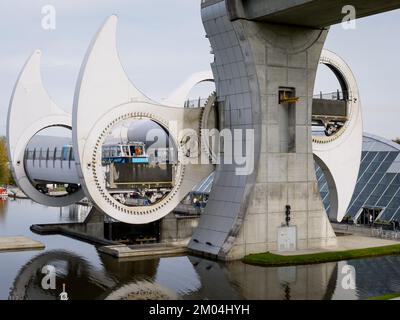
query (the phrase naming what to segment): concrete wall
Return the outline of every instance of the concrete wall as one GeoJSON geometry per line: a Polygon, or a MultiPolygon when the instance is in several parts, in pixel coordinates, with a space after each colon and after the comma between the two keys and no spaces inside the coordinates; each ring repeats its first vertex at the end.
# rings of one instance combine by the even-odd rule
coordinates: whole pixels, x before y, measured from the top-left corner
{"type": "Polygon", "coordinates": [[[160,223],[160,231],[161,237],[160,241],[165,243],[166,242],[170,243],[172,242],[184,244],[188,243],[198,225],[200,218],[199,216],[191,215],[178,215],[172,212],[162,219],[160,223]]]}
{"type": "Polygon", "coordinates": [[[235,174],[235,165],[218,165],[208,205],[188,247],[192,250],[216,256],[225,260],[237,259],[251,253],[277,250],[277,230],[285,221],[285,205],[292,205],[292,224],[297,226],[297,249],[322,248],[336,244],[336,238],[322,204],[315,176],[311,134],[311,120],[312,100],[315,77],[322,48],[327,34],[327,30],[311,30],[307,28],[284,26],[244,20],[230,21],[226,10],[225,1],[207,6],[203,5],[202,16],[205,28],[215,55],[215,61],[212,65],[220,107],[223,111],[221,127],[232,129],[253,129],[255,136],[254,149],[255,171],[249,176],[240,176],[235,174]],[[294,88],[300,100],[294,107],[296,111],[289,121],[294,121],[294,131],[295,147],[283,149],[282,144],[287,138],[287,122],[281,121],[280,114],[285,106],[278,103],[278,94],[280,86],[294,88]]]}

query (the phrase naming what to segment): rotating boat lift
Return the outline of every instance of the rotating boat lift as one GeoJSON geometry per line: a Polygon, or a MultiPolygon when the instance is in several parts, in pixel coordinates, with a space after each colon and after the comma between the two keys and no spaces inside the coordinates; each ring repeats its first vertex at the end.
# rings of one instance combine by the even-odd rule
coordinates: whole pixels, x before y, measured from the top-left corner
{"type": "MultiPolygon", "coordinates": [[[[211,164],[191,164],[190,157],[185,151],[185,136],[180,134],[189,128],[202,137],[201,132],[205,129],[222,129],[219,117],[225,111],[221,108],[226,102],[219,97],[222,92],[220,74],[217,82],[217,102],[209,101],[205,108],[183,108],[187,95],[196,84],[205,81],[213,81],[214,75],[210,72],[204,72],[193,75],[169,97],[160,103],[145,96],[129,80],[119,60],[116,44],[117,16],[111,16],[98,32],[88,50],[81,68],[76,87],[72,115],[65,113],[52,101],[43,86],[40,73],[40,51],[35,51],[26,64],[15,86],[9,108],[7,130],[10,163],[16,183],[29,198],[43,205],[57,207],[71,205],[86,196],[98,210],[116,220],[132,224],[143,224],[158,220],[172,212],[193,187],[215,170],[215,166],[211,164]],[[177,148],[178,158],[174,187],[166,197],[154,205],[130,207],[120,203],[107,192],[105,183],[101,178],[102,146],[113,127],[128,119],[145,119],[154,121],[169,132],[177,148]],[[43,171],[48,170],[48,182],[60,170],[69,170],[69,176],[76,177],[75,185],[81,186],[75,192],[57,197],[44,194],[33,185],[30,173],[25,150],[32,137],[43,129],[58,126],[72,129],[72,145],[73,155],[69,160],[69,165],[58,168],[49,164],[48,154],[39,160],[39,165],[44,165],[43,171]]],[[[331,208],[329,215],[332,220],[342,220],[356,183],[361,154],[362,132],[361,106],[356,81],[350,69],[342,59],[332,52],[324,50],[319,62],[329,66],[337,76],[344,92],[345,116],[344,125],[330,136],[312,136],[315,160],[324,171],[331,191],[331,208]]],[[[189,246],[192,250],[204,252],[226,259],[242,256],[245,252],[231,255],[233,229],[241,227],[244,217],[233,218],[234,226],[227,219],[225,228],[227,233],[218,231],[219,237],[203,231],[213,229],[212,225],[221,223],[220,219],[210,212],[216,208],[212,200],[189,246]],[[218,252],[225,247],[223,255],[218,252]],[[225,236],[231,239],[226,243],[225,236]]],[[[218,178],[214,182],[212,193],[221,200],[227,195],[221,184],[221,171],[223,165],[217,165],[218,178]]],[[[321,120],[321,116],[331,120],[336,118],[328,110],[326,114],[318,114],[315,120],[321,120]]],[[[256,172],[263,161],[256,152],[256,172]]],[[[317,247],[335,243],[330,241],[306,246],[317,247]]],[[[298,108],[295,100],[287,101],[289,108],[298,108]]],[[[235,212],[236,208],[228,205],[222,209],[235,212]]],[[[239,198],[239,206],[245,209],[247,200],[241,203],[239,198]]],[[[222,216],[232,214],[227,212],[219,212],[222,216]]],[[[215,155],[216,151],[209,149],[210,154],[215,155]]],[[[250,192],[251,188],[246,191],[247,196],[250,192]]]]}

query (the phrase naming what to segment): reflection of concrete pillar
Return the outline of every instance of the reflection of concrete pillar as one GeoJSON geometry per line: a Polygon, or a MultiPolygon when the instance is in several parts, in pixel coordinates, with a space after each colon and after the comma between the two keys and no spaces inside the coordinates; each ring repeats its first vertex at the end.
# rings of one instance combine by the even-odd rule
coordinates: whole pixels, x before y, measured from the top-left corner
{"type": "MultiPolygon", "coordinates": [[[[189,256],[188,258],[192,264],[202,286],[196,290],[187,290],[187,294],[185,295],[185,299],[190,299],[194,300],[199,299],[216,300],[220,299],[231,300],[235,300],[246,299],[247,297],[242,295],[237,285],[232,285],[232,283],[243,285],[235,277],[231,277],[230,270],[226,264],[221,264],[220,262],[208,260],[197,257],[189,256]]],[[[262,287],[264,287],[263,283],[262,287]]]]}
{"type": "MultiPolygon", "coordinates": [[[[359,300],[358,294],[359,288],[357,290],[356,281],[357,279],[356,270],[349,260],[349,264],[346,260],[338,262],[337,275],[337,279],[336,283],[335,290],[332,296],[332,300],[359,300]]],[[[365,281],[366,284],[370,281],[365,281]]]]}
{"type": "Polygon", "coordinates": [[[249,265],[238,262],[233,262],[225,265],[226,273],[231,283],[235,283],[239,289],[238,293],[246,299],[281,300],[314,300],[331,299],[335,288],[337,277],[337,263],[328,263],[303,266],[283,267],[268,267],[268,268],[249,265]]]}
{"type": "Polygon", "coordinates": [[[238,129],[254,129],[255,139],[255,169],[251,175],[245,176],[235,175],[235,165],[218,165],[209,203],[189,246],[193,250],[207,253],[226,260],[240,258],[249,253],[277,250],[277,231],[285,219],[285,205],[291,205],[291,225],[297,226],[297,249],[323,248],[336,244],[336,238],[322,204],[315,176],[311,134],[312,97],[317,67],[327,31],[238,19],[231,22],[224,1],[205,1],[202,6],[202,19],[215,56],[212,66],[216,85],[219,104],[223,111],[221,128],[238,129]],[[300,97],[297,103],[279,104],[279,91],[286,89],[290,96],[300,97]]]}

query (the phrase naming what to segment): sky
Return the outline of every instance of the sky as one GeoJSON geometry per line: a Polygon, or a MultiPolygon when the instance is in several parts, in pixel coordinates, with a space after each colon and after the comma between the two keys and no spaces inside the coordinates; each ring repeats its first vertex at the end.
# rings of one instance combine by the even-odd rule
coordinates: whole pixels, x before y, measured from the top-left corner
{"type": "MultiPolygon", "coordinates": [[[[42,70],[43,82],[53,100],[61,107],[67,111],[71,110],[76,81],[83,58],[92,38],[108,16],[115,14],[119,15],[118,36],[118,47],[122,63],[131,81],[142,91],[154,99],[159,100],[166,97],[192,73],[210,69],[210,63],[213,59],[200,16],[200,0],[6,0],[0,0],[0,10],[2,17],[0,22],[0,135],[5,135],[7,111],[12,90],[19,73],[26,60],[37,47],[43,51],[42,70]],[[46,5],[53,5],[56,11],[56,30],[46,30],[42,28],[42,8],[46,5]]],[[[359,86],[363,111],[364,131],[391,139],[400,136],[400,102],[398,98],[398,91],[400,66],[398,32],[400,28],[400,10],[356,20],[356,29],[343,29],[341,25],[331,27],[325,46],[345,59],[355,74],[359,86]]],[[[330,72],[322,67],[318,72],[315,92],[327,92],[336,91],[338,84],[330,72]]],[[[201,92],[210,88],[202,88],[197,92],[201,92]]]]}

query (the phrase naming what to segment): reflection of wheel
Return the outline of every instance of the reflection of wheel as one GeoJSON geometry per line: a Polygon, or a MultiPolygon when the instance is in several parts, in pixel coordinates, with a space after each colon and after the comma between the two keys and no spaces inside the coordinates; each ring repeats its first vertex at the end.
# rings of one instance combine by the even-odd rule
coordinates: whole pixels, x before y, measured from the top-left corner
{"type": "Polygon", "coordinates": [[[158,284],[148,281],[144,280],[130,283],[114,291],[105,298],[105,300],[177,300],[178,298],[177,294],[166,288],[158,284]]]}
{"type": "Polygon", "coordinates": [[[72,299],[84,299],[101,297],[108,288],[113,288],[116,284],[115,280],[106,276],[102,272],[97,270],[85,259],[71,252],[60,250],[55,250],[42,253],[33,258],[20,269],[10,291],[9,296],[9,300],[23,300],[27,299],[42,300],[50,300],[59,299],[59,294],[63,291],[62,284],[65,283],[68,294],[72,299]],[[56,272],[56,290],[44,290],[41,283],[45,274],[42,273],[42,268],[47,265],[55,266],[56,272]]]}

